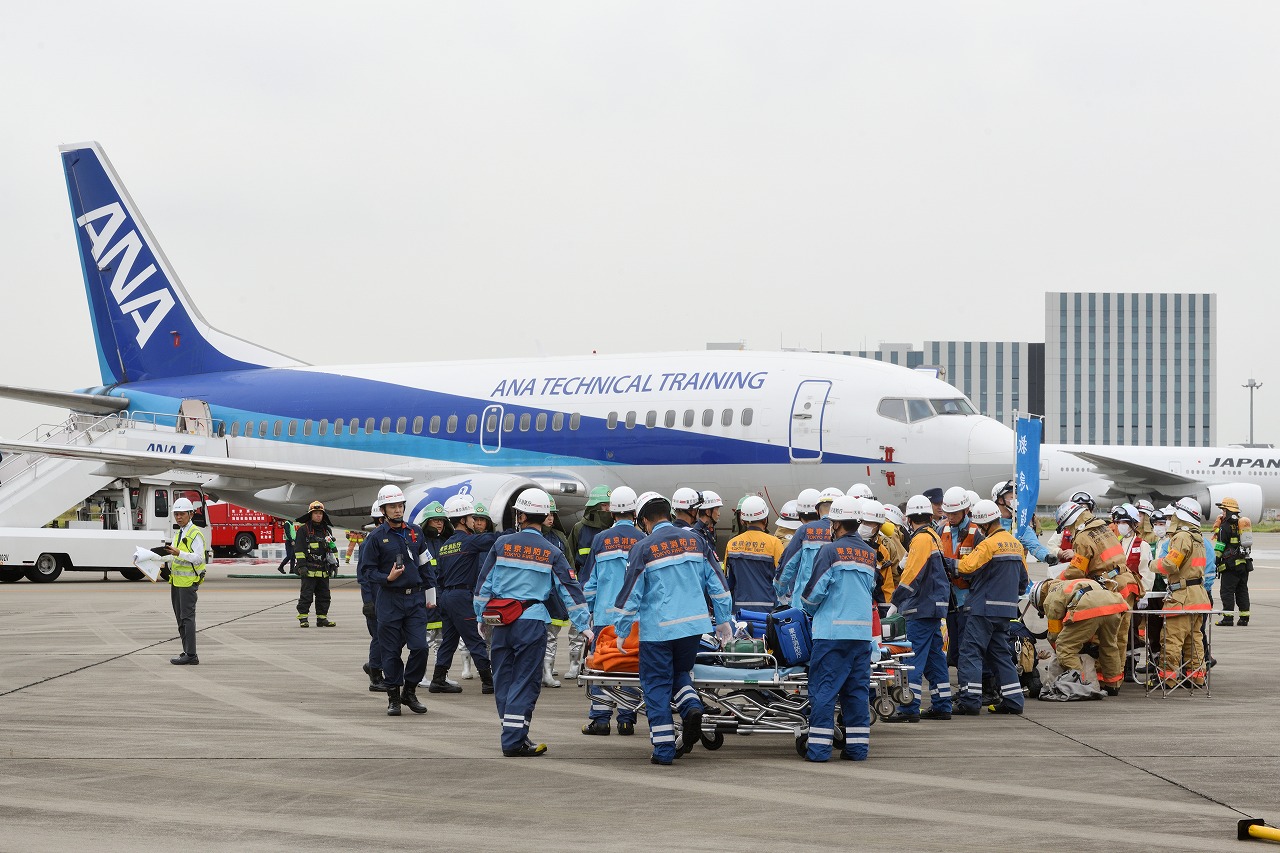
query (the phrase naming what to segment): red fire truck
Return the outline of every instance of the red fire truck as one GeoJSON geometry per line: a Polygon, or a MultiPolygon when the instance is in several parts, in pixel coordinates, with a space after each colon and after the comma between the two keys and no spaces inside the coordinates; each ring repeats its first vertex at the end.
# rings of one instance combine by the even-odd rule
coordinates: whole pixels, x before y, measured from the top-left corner
{"type": "Polygon", "coordinates": [[[210,535],[210,544],[215,553],[239,556],[247,556],[260,545],[281,543],[285,541],[282,525],[269,515],[227,503],[211,503],[207,506],[210,535]]]}

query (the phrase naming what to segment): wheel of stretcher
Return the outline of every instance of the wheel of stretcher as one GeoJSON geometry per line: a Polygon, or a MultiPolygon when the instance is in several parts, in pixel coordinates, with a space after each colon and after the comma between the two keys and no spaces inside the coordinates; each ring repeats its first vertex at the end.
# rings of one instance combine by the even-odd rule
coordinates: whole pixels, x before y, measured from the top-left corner
{"type": "Polygon", "coordinates": [[[700,738],[701,743],[704,748],[712,751],[717,750],[723,746],[725,738],[723,733],[717,731],[709,736],[703,732],[700,738]]]}
{"type": "Polygon", "coordinates": [[[803,734],[796,737],[795,744],[796,753],[801,757],[805,757],[807,754],[807,743],[808,739],[807,734],[803,734]]]}
{"type": "Polygon", "coordinates": [[[900,705],[907,705],[912,697],[912,693],[909,685],[895,685],[890,692],[894,702],[900,705]]]}
{"type": "Polygon", "coordinates": [[[846,740],[844,722],[842,712],[838,712],[835,717],[835,721],[833,737],[833,745],[836,750],[843,750],[846,740]]]}
{"type": "Polygon", "coordinates": [[[876,715],[881,717],[886,718],[895,712],[896,706],[894,699],[887,695],[883,695],[876,698],[874,702],[874,710],[876,715]]]}

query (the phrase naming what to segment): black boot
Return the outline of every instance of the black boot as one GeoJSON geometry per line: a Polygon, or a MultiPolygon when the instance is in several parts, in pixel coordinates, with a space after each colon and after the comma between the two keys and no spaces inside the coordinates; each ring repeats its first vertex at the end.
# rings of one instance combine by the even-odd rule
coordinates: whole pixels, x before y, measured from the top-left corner
{"type": "Polygon", "coordinates": [[[428,687],[429,692],[434,694],[438,693],[455,694],[463,692],[462,687],[456,684],[451,683],[446,680],[448,669],[447,667],[435,666],[432,679],[428,687]]]}
{"type": "Polygon", "coordinates": [[[1241,628],[1249,625],[1250,615],[1247,613],[1241,613],[1238,624],[1241,628]]]}
{"type": "MultiPolygon", "coordinates": [[[[1215,626],[1220,627],[1227,627],[1234,626],[1234,615],[1228,614],[1222,617],[1219,621],[1215,623],[1215,626]]],[[[1241,623],[1245,625],[1247,617],[1241,616],[1241,623]]]]}
{"type": "Polygon", "coordinates": [[[388,689],[383,680],[383,674],[381,669],[370,667],[367,663],[362,666],[364,671],[368,676],[370,680],[369,689],[370,692],[387,692],[388,689]]]}
{"type": "Polygon", "coordinates": [[[491,668],[477,669],[482,685],[482,694],[494,694],[494,688],[491,668]]]}
{"type": "Polygon", "coordinates": [[[416,685],[405,684],[402,691],[402,702],[406,705],[416,714],[423,714],[427,713],[427,708],[416,696],[416,685]]]}
{"type": "Polygon", "coordinates": [[[386,714],[389,716],[401,716],[401,688],[398,686],[391,686],[387,688],[388,701],[386,714]]]}

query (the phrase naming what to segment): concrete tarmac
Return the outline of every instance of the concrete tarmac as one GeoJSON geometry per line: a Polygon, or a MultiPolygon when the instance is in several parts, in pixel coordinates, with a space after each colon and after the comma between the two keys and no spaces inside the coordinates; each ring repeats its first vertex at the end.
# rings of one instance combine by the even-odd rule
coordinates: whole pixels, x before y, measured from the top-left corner
{"type": "Polygon", "coordinates": [[[1275,726],[1280,670],[1272,656],[1280,645],[1280,535],[1258,535],[1252,626],[1215,631],[1212,693],[1147,699],[1137,684],[1102,702],[1064,704],[1029,701],[1025,717],[956,718],[949,722],[872,726],[870,761],[809,764],[798,759],[791,737],[730,736],[716,753],[699,748],[671,768],[651,766],[644,722],[634,737],[585,737],[578,732],[586,717],[585,691],[571,684],[542,691],[531,734],[551,747],[543,759],[505,759],[498,750],[499,722],[492,699],[469,680],[460,696],[422,695],[430,713],[387,718],[383,694],[369,693],[361,667],[368,643],[355,582],[339,582],[334,591],[334,630],[296,627],[296,581],[229,580],[245,566],[217,565],[199,595],[199,667],[174,667],[167,661],[180,651],[166,587],[70,573],[52,585],[0,585],[0,850],[345,850],[386,848],[453,850],[1029,850],[1237,850],[1236,820],[1255,816],[1280,825],[1280,727],[1275,726]]]}

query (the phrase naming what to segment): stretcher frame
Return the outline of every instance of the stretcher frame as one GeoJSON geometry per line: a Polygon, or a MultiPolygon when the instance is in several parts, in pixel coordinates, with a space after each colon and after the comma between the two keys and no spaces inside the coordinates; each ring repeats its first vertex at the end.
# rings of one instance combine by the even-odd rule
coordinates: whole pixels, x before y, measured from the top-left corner
{"type": "MultiPolygon", "coordinates": [[[[803,754],[807,739],[809,708],[808,673],[782,666],[772,653],[746,652],[703,652],[698,658],[741,659],[763,661],[766,666],[741,670],[759,677],[740,679],[693,679],[692,685],[704,709],[699,740],[707,750],[720,749],[727,734],[748,736],[755,734],[791,735],[795,738],[797,751],[803,754]]],[[[895,652],[882,651],[881,659],[872,664],[869,688],[871,723],[894,712],[899,704],[906,704],[911,695],[908,673],[914,668],[904,662],[913,654],[909,649],[895,652]]],[[[602,693],[592,699],[642,715],[646,711],[638,673],[605,672],[584,667],[578,678],[578,684],[597,687],[602,693]]],[[[682,745],[684,735],[680,716],[673,713],[674,723],[682,745]]],[[[843,747],[843,729],[837,720],[836,747],[843,747]]]]}
{"type": "Polygon", "coordinates": [[[1129,649],[1141,648],[1143,652],[1143,666],[1147,671],[1143,680],[1144,696],[1149,697],[1153,692],[1164,698],[1184,688],[1188,688],[1188,695],[1193,697],[1200,691],[1207,698],[1211,698],[1211,660],[1213,616],[1225,614],[1225,610],[1130,610],[1129,649]],[[1152,632],[1148,630],[1143,631],[1139,642],[1138,616],[1154,616],[1166,621],[1169,617],[1186,616],[1204,616],[1205,673],[1203,686],[1194,685],[1184,666],[1180,668],[1173,684],[1168,687],[1153,669],[1154,661],[1160,650],[1151,646],[1152,632]]]}

